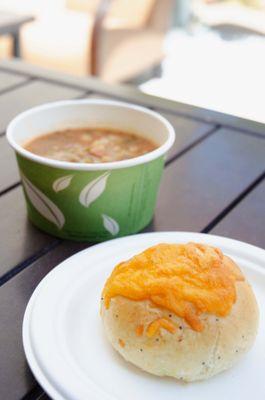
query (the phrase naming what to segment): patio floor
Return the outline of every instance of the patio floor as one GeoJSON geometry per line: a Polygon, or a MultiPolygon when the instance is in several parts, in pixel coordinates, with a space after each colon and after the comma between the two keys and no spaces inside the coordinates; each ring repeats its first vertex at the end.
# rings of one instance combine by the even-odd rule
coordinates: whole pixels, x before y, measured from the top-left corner
{"type": "Polygon", "coordinates": [[[139,86],[144,92],[186,103],[219,111],[258,121],[265,122],[265,114],[264,110],[265,100],[265,37],[244,32],[240,30],[235,31],[224,27],[218,30],[212,30],[200,27],[190,34],[180,30],[174,30],[169,33],[165,43],[166,57],[162,67],[162,74],[161,78],[152,79],[139,86]]]}

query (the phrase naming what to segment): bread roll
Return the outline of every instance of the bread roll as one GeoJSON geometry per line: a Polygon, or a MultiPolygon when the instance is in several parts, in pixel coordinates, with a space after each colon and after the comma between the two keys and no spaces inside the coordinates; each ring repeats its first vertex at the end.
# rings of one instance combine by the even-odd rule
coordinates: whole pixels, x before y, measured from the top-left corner
{"type": "Polygon", "coordinates": [[[208,378],[230,367],[253,345],[258,327],[258,308],[252,289],[236,265],[218,249],[193,243],[183,245],[162,244],[151,248],[130,260],[117,266],[108,280],[102,294],[101,313],[106,334],[113,347],[128,361],[148,372],[160,376],[168,376],[189,382],[208,378]]]}

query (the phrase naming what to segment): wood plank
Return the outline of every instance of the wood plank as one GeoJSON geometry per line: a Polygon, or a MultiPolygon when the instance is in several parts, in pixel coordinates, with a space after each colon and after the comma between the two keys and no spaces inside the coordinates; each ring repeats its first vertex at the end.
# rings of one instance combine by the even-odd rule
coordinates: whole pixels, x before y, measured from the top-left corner
{"type": "Polygon", "coordinates": [[[20,75],[12,74],[1,71],[0,74],[0,92],[11,88],[21,84],[28,81],[28,78],[25,77],[20,75]]]}
{"type": "MultiPolygon", "coordinates": [[[[29,399],[27,397],[27,400],[52,400],[46,393],[42,392],[40,392],[40,394],[36,396],[29,399]]],[[[41,391],[41,388],[40,389],[41,391]]]]}
{"type": "Polygon", "coordinates": [[[265,136],[265,124],[214,111],[205,109],[182,103],[149,95],[142,92],[134,86],[126,85],[110,85],[98,79],[89,77],[84,78],[67,75],[28,64],[19,60],[4,60],[0,62],[0,68],[31,76],[35,76],[55,82],[60,82],[73,87],[94,91],[102,95],[107,95],[113,97],[156,108],[162,111],[170,111],[178,115],[193,119],[197,119],[207,123],[218,124],[248,132],[253,132],[265,136]]]}
{"type": "Polygon", "coordinates": [[[49,397],[48,396],[46,393],[43,393],[40,398],[41,399],[35,399],[38,400],[53,400],[49,397]]]}
{"type": "MultiPolygon", "coordinates": [[[[176,134],[176,138],[173,146],[169,152],[168,157],[168,161],[169,161],[184,150],[186,149],[194,143],[201,139],[214,129],[214,125],[208,124],[185,118],[168,113],[162,112],[161,114],[173,125],[176,134]]],[[[159,111],[160,110],[154,110],[159,111]]]]}
{"type": "Polygon", "coordinates": [[[101,99],[112,100],[121,101],[125,103],[129,103],[137,105],[138,103],[131,101],[125,98],[121,99],[120,97],[115,97],[115,94],[107,93],[106,94],[104,93],[91,92],[86,95],[85,98],[92,99],[101,99]]]}
{"type": "Polygon", "coordinates": [[[20,179],[16,162],[15,155],[14,151],[9,145],[5,137],[1,137],[0,140],[0,192],[17,183],[20,179]]]}
{"type": "MultiPolygon", "coordinates": [[[[119,102],[132,104],[139,105],[139,104],[133,101],[129,100],[125,98],[115,97],[115,95],[100,93],[92,92],[83,97],[88,99],[103,100],[108,100],[119,101],[119,102]]],[[[148,108],[150,109],[151,108],[147,106],[147,108],[148,108]]]]}
{"type": "Polygon", "coordinates": [[[50,396],[49,398],[44,392],[40,400],[51,400],[50,396]]]}
{"type": "Polygon", "coordinates": [[[108,100],[113,99],[112,96],[105,95],[98,93],[93,92],[88,94],[84,97],[90,99],[96,99],[94,100],[100,99],[104,99],[108,100]]]}
{"type": "Polygon", "coordinates": [[[53,245],[59,240],[44,233],[43,233],[32,225],[27,219],[25,202],[23,197],[22,188],[19,187],[1,196],[0,201],[0,209],[1,231],[2,232],[0,246],[1,259],[0,270],[0,283],[1,281],[1,277],[16,266],[43,249],[53,245]]]}
{"type": "Polygon", "coordinates": [[[265,248],[265,180],[260,184],[241,201],[210,233],[230,237],[239,240],[247,242],[260,247],[265,248]]]}
{"type": "Polygon", "coordinates": [[[172,230],[201,231],[262,173],[264,168],[265,148],[265,140],[225,129],[221,129],[167,167],[162,180],[154,219],[150,229],[159,230],[172,230]]]}
{"type": "Polygon", "coordinates": [[[85,247],[85,244],[69,243],[64,243],[31,265],[1,287],[0,294],[0,352],[1,356],[0,375],[0,399],[16,400],[20,399],[30,391],[37,384],[30,371],[26,362],[22,345],[21,331],[24,312],[28,301],[33,291],[42,278],[56,265],[71,255],[85,247]]]}
{"type": "Polygon", "coordinates": [[[67,88],[57,85],[40,81],[33,81],[28,84],[13,91],[11,91],[0,96],[0,107],[1,113],[0,128],[0,132],[3,132],[6,128],[7,125],[13,117],[15,117],[19,113],[29,108],[42,104],[46,102],[67,99],[74,98],[78,96],[82,95],[83,92],[78,90],[67,88]]]}

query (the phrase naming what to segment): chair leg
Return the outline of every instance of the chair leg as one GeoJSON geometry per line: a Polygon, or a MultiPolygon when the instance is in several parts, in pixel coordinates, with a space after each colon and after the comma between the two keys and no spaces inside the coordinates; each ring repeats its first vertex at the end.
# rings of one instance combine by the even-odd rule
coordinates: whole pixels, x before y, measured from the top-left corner
{"type": "Polygon", "coordinates": [[[19,36],[19,32],[15,32],[12,34],[13,40],[13,56],[16,57],[20,57],[20,45],[19,36]]]}

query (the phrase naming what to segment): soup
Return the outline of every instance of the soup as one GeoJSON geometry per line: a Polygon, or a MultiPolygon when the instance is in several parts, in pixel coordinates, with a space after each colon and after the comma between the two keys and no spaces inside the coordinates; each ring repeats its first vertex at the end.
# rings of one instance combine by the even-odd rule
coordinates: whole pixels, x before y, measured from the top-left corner
{"type": "Polygon", "coordinates": [[[25,149],[37,155],[51,159],[70,162],[91,163],[99,163],[119,161],[132,158],[137,157],[154,150],[158,147],[155,143],[150,140],[132,133],[112,129],[92,128],[75,128],[49,133],[32,139],[24,145],[25,149]]]}

